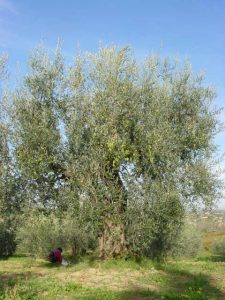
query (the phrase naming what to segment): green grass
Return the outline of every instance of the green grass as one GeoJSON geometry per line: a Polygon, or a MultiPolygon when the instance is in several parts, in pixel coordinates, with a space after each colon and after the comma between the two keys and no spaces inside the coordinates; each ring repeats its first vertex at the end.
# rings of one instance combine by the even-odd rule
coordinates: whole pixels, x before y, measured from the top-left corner
{"type": "Polygon", "coordinates": [[[225,299],[225,274],[224,261],[217,257],[201,257],[193,259],[176,261],[171,261],[162,264],[156,263],[150,260],[144,259],[139,262],[132,260],[126,260],[122,259],[105,261],[91,260],[87,258],[75,262],[66,268],[62,266],[54,266],[43,260],[35,260],[25,257],[14,256],[8,259],[0,261],[0,299],[68,299],[113,300],[166,299],[186,299],[190,300],[221,299],[225,299]]]}

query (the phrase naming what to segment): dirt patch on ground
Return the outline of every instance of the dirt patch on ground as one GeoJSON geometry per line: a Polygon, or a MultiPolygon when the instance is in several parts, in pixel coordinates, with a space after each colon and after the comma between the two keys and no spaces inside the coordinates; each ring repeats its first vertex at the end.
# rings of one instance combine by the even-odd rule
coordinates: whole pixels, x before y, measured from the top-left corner
{"type": "Polygon", "coordinates": [[[121,290],[130,289],[145,288],[150,289],[155,291],[158,290],[157,286],[149,283],[143,282],[142,279],[150,276],[152,271],[148,271],[122,270],[124,271],[118,270],[100,270],[93,268],[89,268],[88,270],[84,270],[75,272],[60,272],[54,276],[62,281],[66,281],[69,282],[73,281],[80,284],[84,286],[98,288],[107,288],[111,290],[121,290]]]}

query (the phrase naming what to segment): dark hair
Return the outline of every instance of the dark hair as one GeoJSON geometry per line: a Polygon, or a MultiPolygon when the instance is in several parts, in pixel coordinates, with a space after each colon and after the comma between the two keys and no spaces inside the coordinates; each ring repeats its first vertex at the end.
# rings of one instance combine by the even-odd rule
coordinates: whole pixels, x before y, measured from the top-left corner
{"type": "Polygon", "coordinates": [[[63,252],[62,248],[61,249],[60,247],[56,249],[59,250],[61,252],[63,252]]]}

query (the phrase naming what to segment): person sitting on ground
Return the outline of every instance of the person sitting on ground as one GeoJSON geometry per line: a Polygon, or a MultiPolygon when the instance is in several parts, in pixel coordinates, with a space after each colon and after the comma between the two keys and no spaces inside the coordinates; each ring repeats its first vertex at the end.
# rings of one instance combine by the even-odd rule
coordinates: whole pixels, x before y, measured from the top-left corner
{"type": "Polygon", "coordinates": [[[51,252],[48,257],[49,261],[53,263],[58,263],[62,264],[63,258],[62,254],[61,254],[63,250],[62,251],[62,247],[61,249],[60,247],[56,249],[51,252]]]}

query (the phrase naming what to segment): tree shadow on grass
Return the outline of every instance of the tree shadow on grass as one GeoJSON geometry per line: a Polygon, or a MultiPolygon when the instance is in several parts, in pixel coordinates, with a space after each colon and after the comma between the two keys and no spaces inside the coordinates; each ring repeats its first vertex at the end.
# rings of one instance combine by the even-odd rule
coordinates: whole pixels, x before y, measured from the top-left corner
{"type": "Polygon", "coordinates": [[[15,254],[12,256],[13,255],[4,256],[0,256],[0,261],[5,261],[13,257],[14,258],[25,258],[28,256],[21,254],[15,254]]]}
{"type": "MultiPolygon", "coordinates": [[[[77,257],[72,256],[68,256],[64,259],[69,263],[67,267],[68,268],[73,267],[81,263],[86,262],[88,266],[93,267],[91,266],[95,266],[95,265],[98,260],[99,259],[95,256],[86,256],[88,257],[82,256],[75,256],[77,257]]],[[[61,265],[56,263],[52,263],[48,261],[43,262],[39,264],[39,267],[43,267],[51,269],[62,267],[64,267],[61,265]]]]}
{"type": "Polygon", "coordinates": [[[0,300],[5,298],[1,298],[2,297],[4,296],[6,290],[11,289],[17,284],[23,282],[25,282],[33,278],[34,278],[42,276],[44,275],[42,274],[28,271],[24,273],[0,273],[0,300]]]}
{"type": "MultiPolygon", "coordinates": [[[[65,266],[64,266],[59,263],[52,263],[48,261],[44,261],[46,262],[42,262],[37,266],[49,269],[54,269],[65,268],[65,267],[65,266]]],[[[80,261],[77,259],[70,260],[66,259],[67,262],[69,263],[67,267],[66,265],[66,269],[67,268],[73,267],[79,263],[80,261]]]]}
{"type": "Polygon", "coordinates": [[[42,263],[38,264],[38,267],[50,269],[58,269],[62,267],[62,265],[58,263],[52,263],[47,261],[45,262],[40,262],[42,263]]]}
{"type": "Polygon", "coordinates": [[[167,294],[164,295],[168,298],[164,299],[192,299],[196,300],[201,299],[199,300],[212,299],[225,299],[225,294],[217,287],[212,283],[212,279],[210,275],[199,272],[200,273],[193,273],[189,271],[181,269],[177,269],[174,265],[162,265],[157,267],[168,275],[169,281],[169,286],[171,286],[172,295],[167,296],[167,294]],[[173,292],[176,292],[178,298],[173,296],[173,292]]]}
{"type": "Polygon", "coordinates": [[[213,256],[202,256],[197,258],[197,261],[201,261],[212,262],[225,262],[225,256],[215,255],[211,255],[213,256]]]}
{"type": "Polygon", "coordinates": [[[177,290],[173,287],[158,292],[149,290],[150,289],[141,289],[129,290],[121,293],[120,299],[123,300],[139,300],[143,299],[148,300],[146,299],[153,300],[161,299],[174,300],[207,300],[211,299],[218,300],[224,300],[225,298],[225,294],[216,288],[211,286],[207,286],[207,288],[202,287],[202,285],[196,284],[194,279],[194,287],[192,283],[188,288],[182,290],[180,286],[177,290]]]}
{"type": "Polygon", "coordinates": [[[157,264],[156,267],[158,270],[163,271],[167,279],[166,285],[158,287],[158,290],[145,289],[141,288],[136,288],[132,290],[128,290],[121,293],[119,299],[124,300],[148,300],[146,299],[153,300],[161,299],[174,300],[209,300],[213,299],[218,300],[225,300],[225,293],[223,292],[217,287],[212,283],[212,279],[209,275],[201,273],[192,273],[188,271],[180,269],[181,270],[177,269],[172,265],[157,264]]]}
{"type": "MultiPolygon", "coordinates": [[[[120,293],[119,298],[121,300],[153,300],[164,299],[168,299],[166,298],[162,298],[163,296],[156,292],[146,289],[134,289],[136,290],[131,290],[125,291],[120,293]]],[[[178,299],[176,298],[175,298],[173,299],[178,299]]]]}

